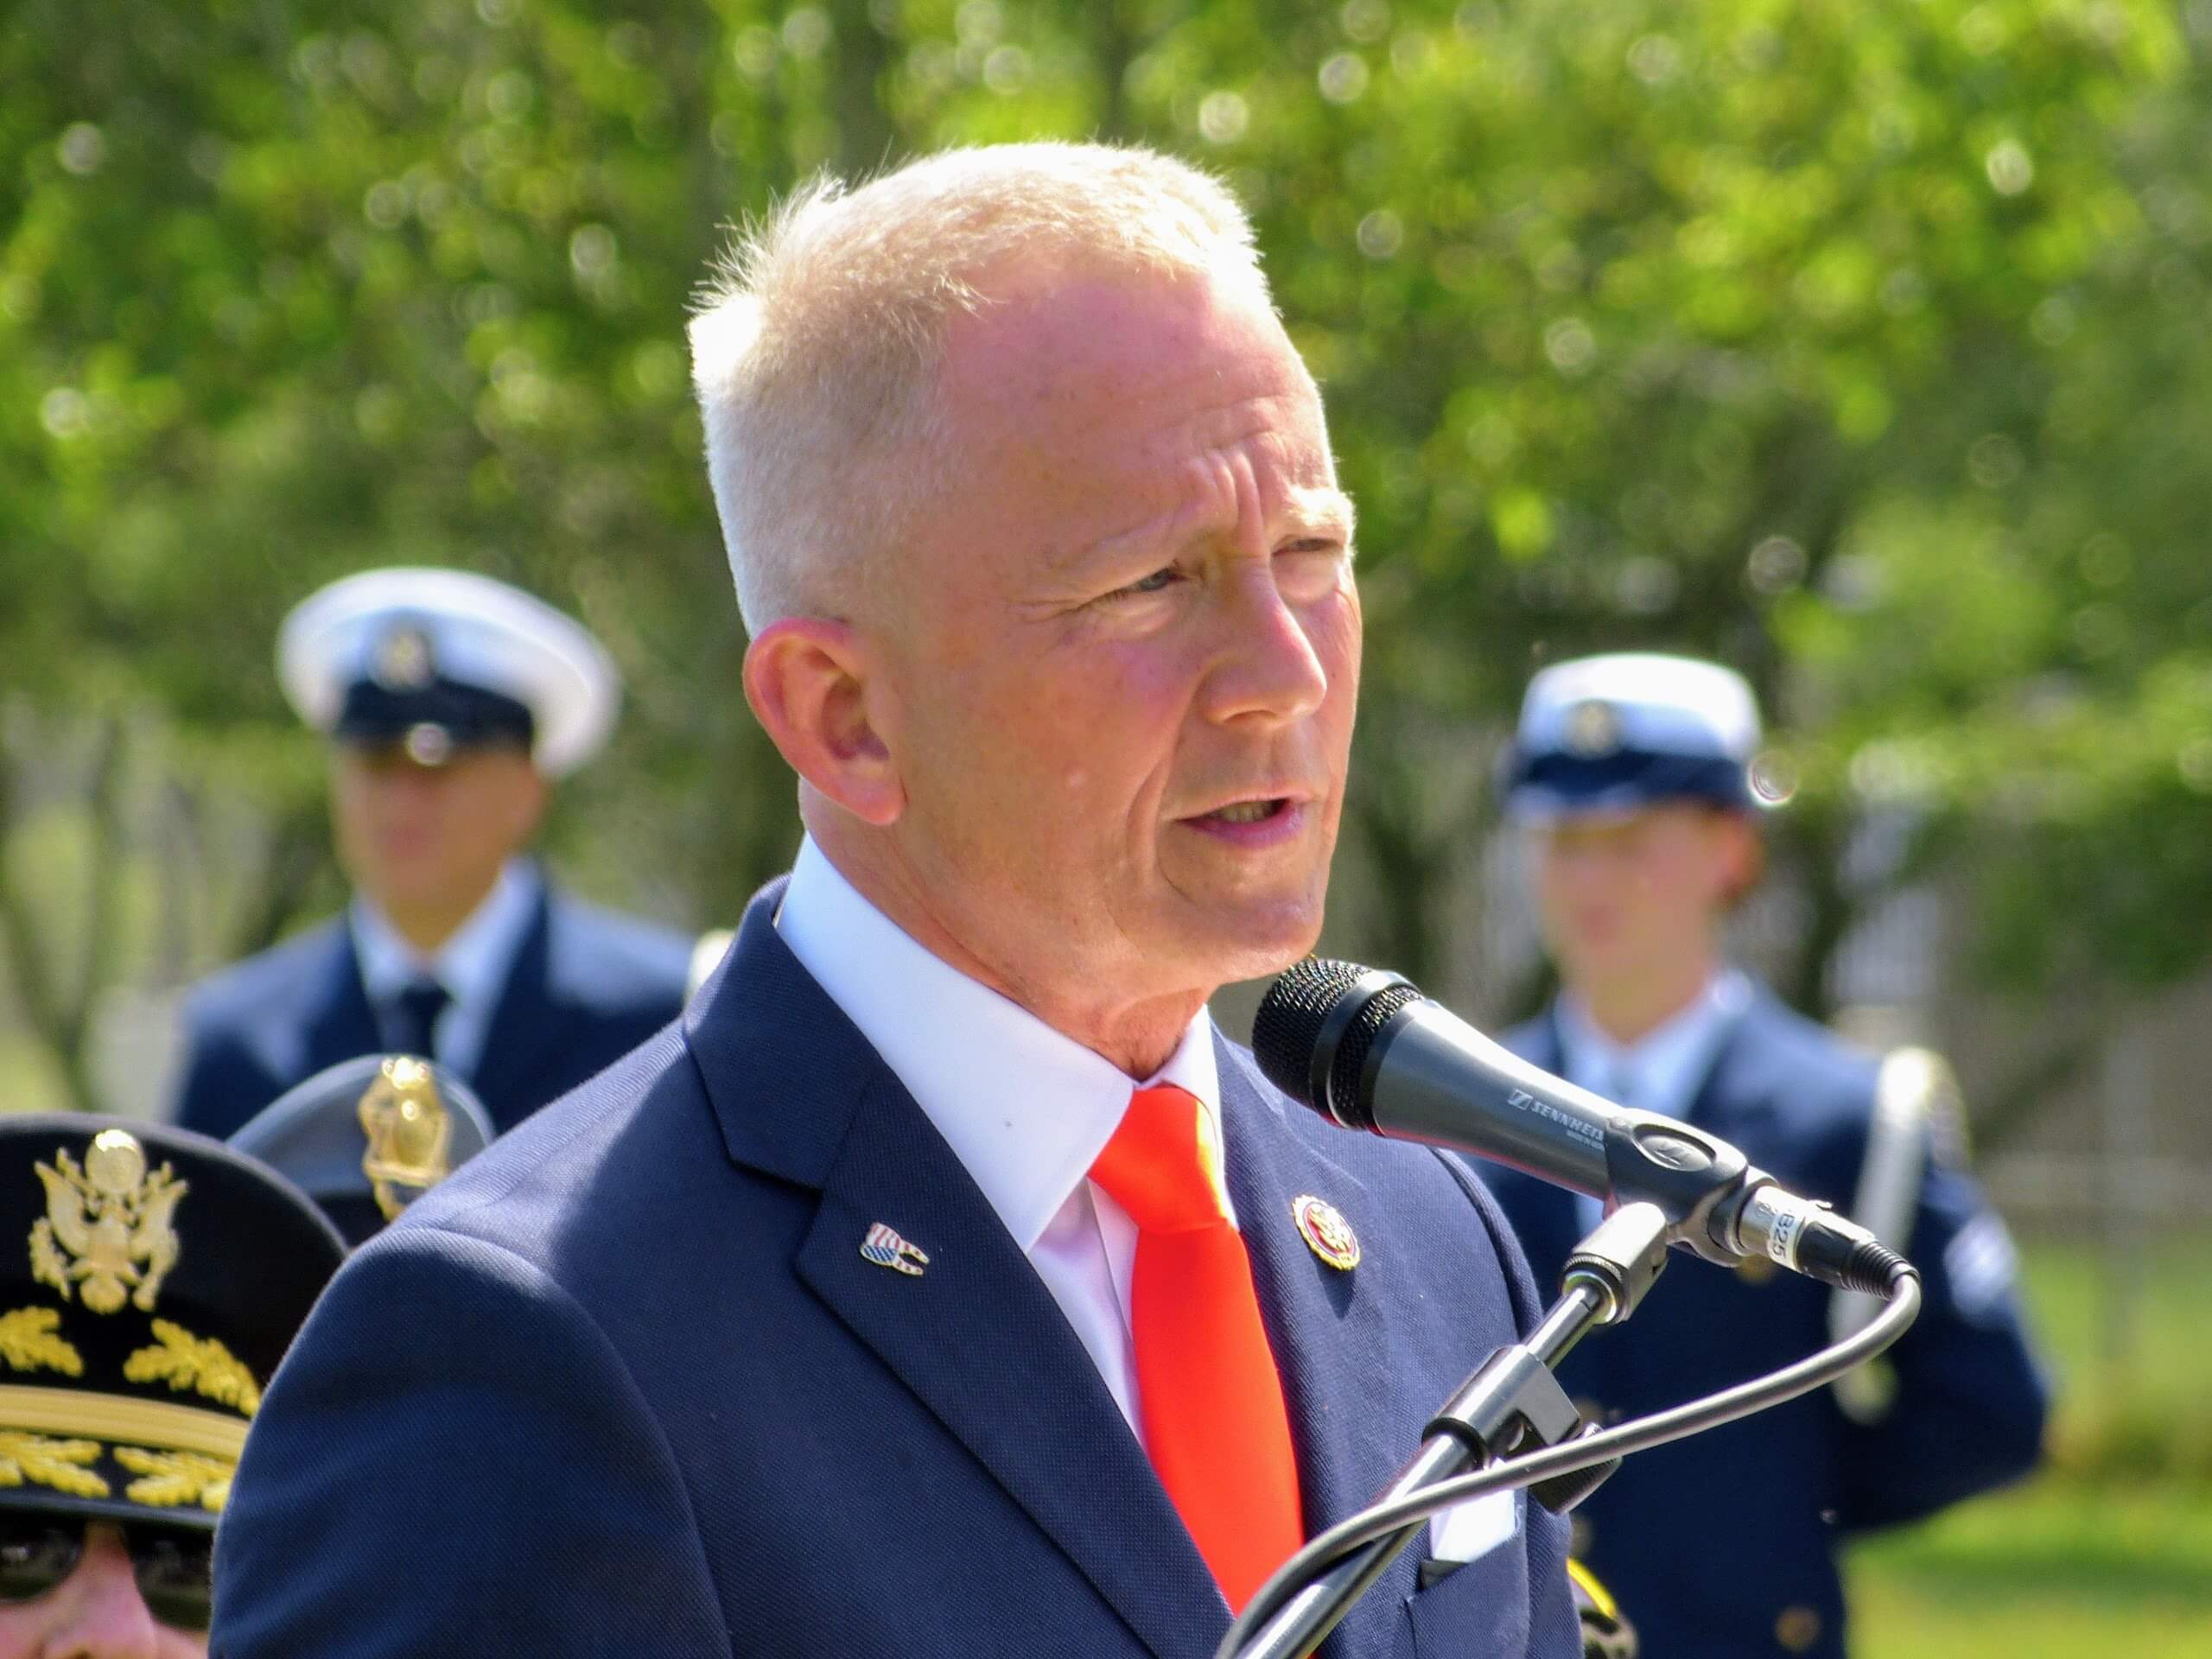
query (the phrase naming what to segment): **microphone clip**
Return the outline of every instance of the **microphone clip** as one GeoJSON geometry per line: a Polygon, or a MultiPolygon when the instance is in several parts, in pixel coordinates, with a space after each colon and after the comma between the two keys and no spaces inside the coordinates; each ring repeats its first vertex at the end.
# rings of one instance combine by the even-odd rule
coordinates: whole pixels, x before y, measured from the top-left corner
{"type": "MultiPolygon", "coordinates": [[[[1551,1369],[1586,1331],[1626,1320],[1663,1268],[1674,1229],[1666,1212],[1656,1204],[1641,1202],[1621,1206],[1599,1224],[1570,1256],[1561,1275],[1560,1300],[1529,1341],[1502,1347],[1472,1374],[1425,1428],[1424,1439],[1447,1437],[1462,1444],[1478,1463],[1523,1455],[1597,1432],[1561,1387],[1551,1369]]],[[[1620,1465],[1618,1458],[1531,1484],[1530,1495],[1553,1512],[1564,1514],[1580,1503],[1620,1465]]]]}
{"type": "Polygon", "coordinates": [[[1562,1290],[1571,1290],[1581,1283],[1593,1287],[1600,1299],[1595,1323],[1603,1325],[1622,1323],[1633,1313],[1665,1267],[1675,1228],[1663,1209],[1646,1201],[1616,1207],[1570,1254],[1561,1272],[1562,1290]]]}
{"type": "Polygon", "coordinates": [[[1669,1224],[1668,1239],[1719,1265],[1732,1266],[1738,1256],[1726,1230],[1717,1224],[1756,1174],[1742,1153],[1733,1146],[1677,1120],[1623,1108],[1605,1135],[1604,1150],[1611,1194],[1622,1211],[1643,1203],[1657,1208],[1669,1224]]]}

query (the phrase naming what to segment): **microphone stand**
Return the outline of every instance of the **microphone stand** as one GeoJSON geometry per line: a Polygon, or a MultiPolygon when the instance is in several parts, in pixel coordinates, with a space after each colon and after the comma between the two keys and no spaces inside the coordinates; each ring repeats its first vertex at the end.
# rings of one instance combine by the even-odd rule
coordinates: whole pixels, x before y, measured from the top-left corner
{"type": "MultiPolygon", "coordinates": [[[[1658,1205],[1641,1201],[1620,1207],[1586,1238],[1569,1258],[1561,1275],[1561,1294],[1524,1341],[1500,1348],[1471,1375],[1425,1430],[1421,1447],[1393,1481],[1382,1501],[1395,1499],[1503,1458],[1555,1446],[1592,1432],[1550,1370],[1592,1329],[1626,1320],[1663,1267],[1674,1225],[1658,1205]]],[[[1305,1659],[1427,1524],[1418,1521],[1367,1544],[1306,1585],[1237,1652],[1238,1659],[1305,1659]]],[[[1534,1484],[1529,1490],[1546,1507],[1561,1514],[1579,1503],[1619,1465],[1617,1459],[1534,1484]]]]}

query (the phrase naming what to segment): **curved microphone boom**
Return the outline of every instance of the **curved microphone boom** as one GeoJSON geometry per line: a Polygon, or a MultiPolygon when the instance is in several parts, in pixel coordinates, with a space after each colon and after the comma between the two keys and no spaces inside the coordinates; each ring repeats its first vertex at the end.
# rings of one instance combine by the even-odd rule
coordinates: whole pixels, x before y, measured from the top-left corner
{"type": "Polygon", "coordinates": [[[1881,1295],[1903,1259],[1829,1206],[1789,1193],[1727,1142],[1678,1120],[1618,1106],[1524,1061],[1459,1020],[1396,974],[1312,957],[1281,975],[1267,994],[1254,1021],[1253,1049],[1262,1071],[1280,1089],[1344,1127],[1465,1151],[1612,1205],[1650,1201],[1668,1214],[1674,1242],[1723,1265],[1757,1254],[1831,1286],[1881,1295]]]}

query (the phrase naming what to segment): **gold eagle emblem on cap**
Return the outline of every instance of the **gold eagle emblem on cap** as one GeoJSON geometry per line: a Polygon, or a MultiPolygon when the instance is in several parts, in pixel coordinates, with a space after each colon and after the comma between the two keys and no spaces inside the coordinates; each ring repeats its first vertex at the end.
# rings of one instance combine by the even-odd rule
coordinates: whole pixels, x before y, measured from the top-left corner
{"type": "Polygon", "coordinates": [[[449,1175],[450,1117],[438,1094],[433,1073],[425,1063],[408,1057],[386,1059],[357,1106],[366,1143],[361,1167],[371,1182],[375,1199],[387,1219],[397,1219],[408,1203],[449,1175]]]}
{"type": "Polygon", "coordinates": [[[436,671],[429,634],[417,624],[404,621],[390,628],[378,639],[371,658],[371,676],[377,685],[388,691],[417,691],[432,683],[436,671]]]}
{"type": "Polygon", "coordinates": [[[1566,712],[1563,734],[1564,744],[1569,753],[1580,760],[1597,760],[1613,753],[1622,746],[1623,727],[1619,713],[1609,702],[1593,698],[1578,702],[1566,712]]]}
{"type": "Polygon", "coordinates": [[[54,1287],[65,1302],[79,1294],[88,1310],[111,1315],[130,1300],[143,1312],[153,1312],[164,1279],[177,1262],[181,1246],[174,1224],[175,1211],[189,1189],[167,1163],[149,1175],[143,1147],[134,1135],[111,1128],[93,1137],[81,1168],[66,1147],[58,1149],[53,1164],[35,1166],[48,1193],[48,1215],[35,1221],[29,1241],[34,1279],[54,1287]]]}

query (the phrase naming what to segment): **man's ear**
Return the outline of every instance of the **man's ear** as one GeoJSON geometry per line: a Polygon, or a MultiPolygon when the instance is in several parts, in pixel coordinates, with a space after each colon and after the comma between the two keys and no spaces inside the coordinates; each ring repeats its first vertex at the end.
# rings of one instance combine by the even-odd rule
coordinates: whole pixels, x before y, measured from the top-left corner
{"type": "Polygon", "coordinates": [[[550,802],[551,786],[545,776],[525,757],[521,771],[521,779],[514,793],[514,841],[518,850],[532,838],[543,819],[550,802]]]}
{"type": "Polygon", "coordinates": [[[780,753],[801,777],[830,800],[876,828],[889,826],[902,812],[906,798],[888,745],[870,718],[870,675],[876,665],[855,630],[849,624],[820,618],[793,617],[773,623],[753,639],[744,659],[743,681],[749,705],[780,753]]]}
{"type": "Polygon", "coordinates": [[[1723,812],[1719,819],[1725,841],[1723,888],[1719,898],[1724,911],[1738,908],[1761,880],[1765,868],[1765,846],[1760,827],[1747,811],[1733,810],[1723,812]]]}

